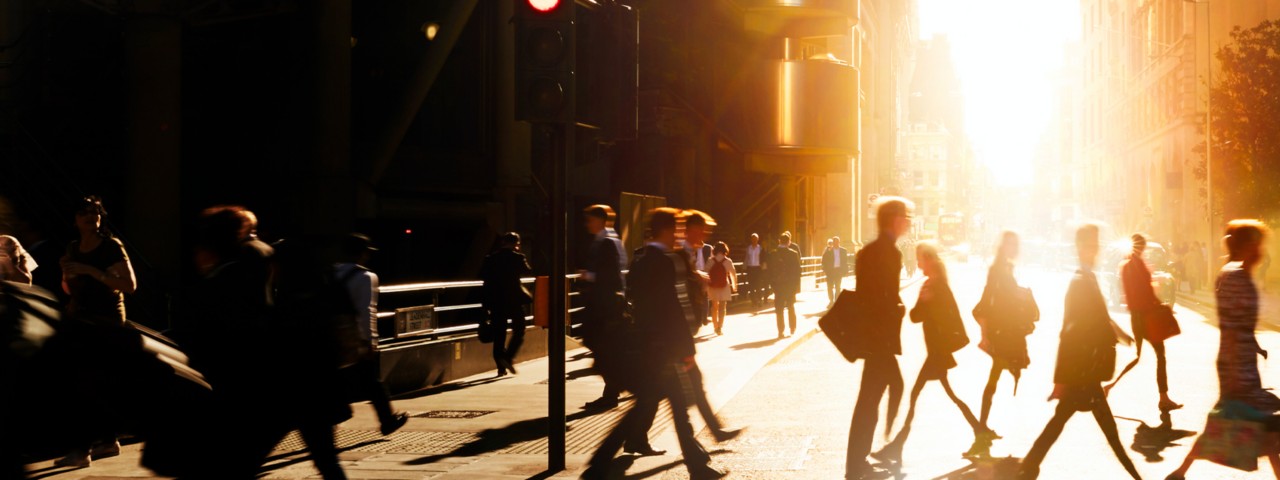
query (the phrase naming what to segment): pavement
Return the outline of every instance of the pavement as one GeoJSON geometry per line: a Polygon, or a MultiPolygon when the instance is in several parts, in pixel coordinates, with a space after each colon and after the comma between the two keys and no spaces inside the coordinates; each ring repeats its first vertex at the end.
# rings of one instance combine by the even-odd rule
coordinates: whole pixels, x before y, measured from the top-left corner
{"type": "MultiPolygon", "coordinates": [[[[567,351],[566,413],[568,425],[565,471],[548,473],[546,432],[548,364],[546,357],[516,365],[519,373],[498,378],[493,371],[394,399],[394,407],[413,415],[407,426],[389,436],[381,436],[374,411],[367,403],[353,405],[354,417],[335,429],[343,468],[351,479],[475,479],[578,478],[590,454],[630,405],[626,396],[621,406],[604,412],[585,412],[580,406],[600,396],[604,383],[591,371],[591,360],[585,348],[567,351]]],[[[715,336],[708,324],[698,335],[698,359],[711,405],[718,410],[735,397],[764,366],[816,334],[816,322],[828,304],[824,285],[821,291],[806,277],[806,290],[797,297],[798,327],[794,335],[778,339],[773,310],[768,305],[755,314],[746,306],[739,306],[727,317],[722,336],[715,336]]],[[[142,444],[125,444],[120,456],[95,461],[88,469],[63,469],[48,461],[27,465],[32,478],[67,479],[113,479],[160,478],[138,465],[142,444]]],[[[619,461],[631,477],[655,476],[671,470],[684,473],[675,436],[670,426],[670,413],[665,404],[650,434],[655,448],[668,450],[668,455],[645,457],[623,456],[619,461]]],[[[265,479],[321,478],[307,458],[300,438],[294,433],[282,441],[266,465],[265,479]]],[[[713,443],[700,417],[694,414],[694,426],[707,446],[713,443]]]]}

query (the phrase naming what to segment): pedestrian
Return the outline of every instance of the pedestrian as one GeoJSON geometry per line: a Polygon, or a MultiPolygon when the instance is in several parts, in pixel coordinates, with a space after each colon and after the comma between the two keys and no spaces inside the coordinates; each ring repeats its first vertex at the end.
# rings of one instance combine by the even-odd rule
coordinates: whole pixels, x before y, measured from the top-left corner
{"type": "Polygon", "coordinates": [[[23,247],[16,237],[6,235],[0,235],[0,280],[31,285],[34,273],[38,266],[36,260],[23,247]]]}
{"type": "Polygon", "coordinates": [[[764,249],[760,242],[759,234],[752,233],[749,238],[749,243],[746,250],[743,264],[745,268],[746,278],[746,293],[750,300],[753,312],[758,311],[768,297],[767,282],[762,267],[764,263],[764,249]]]}
{"type": "Polygon", "coordinates": [[[1110,318],[1105,301],[1093,271],[1099,251],[1099,227],[1094,224],[1085,224],[1076,230],[1076,244],[1080,267],[1071,281],[1066,294],[1064,316],[1054,377],[1055,386],[1049,400],[1058,399],[1058,404],[1054,414],[1020,465],[1018,478],[1022,480],[1038,478],[1040,462],[1061,433],[1067,421],[1077,412],[1091,412],[1119,461],[1133,479],[1141,479],[1133,463],[1126,453],[1101,384],[1111,379],[1115,368],[1115,348],[1118,328],[1110,318]]]}
{"type": "Polygon", "coordinates": [[[886,471],[871,465],[867,460],[878,421],[881,401],[887,389],[890,393],[890,403],[886,420],[886,430],[892,425],[901,399],[903,381],[897,358],[901,353],[900,331],[905,309],[899,295],[902,265],[902,253],[897,247],[897,241],[910,228],[913,204],[906,198],[888,196],[879,198],[876,208],[878,237],[858,252],[855,262],[855,281],[864,320],[875,326],[868,331],[875,332],[875,338],[866,339],[865,343],[872,347],[865,353],[862,377],[850,427],[846,461],[846,479],[884,478],[886,471]]]}
{"type": "Polygon", "coordinates": [[[634,313],[639,331],[634,341],[643,343],[644,365],[637,369],[637,402],[605,438],[589,462],[589,467],[581,474],[584,479],[609,479],[613,458],[626,441],[641,429],[639,425],[651,420],[660,400],[665,399],[671,404],[672,418],[685,465],[692,479],[714,479],[723,477],[727,474],[710,466],[710,456],[697,440],[689,420],[688,373],[693,367],[696,350],[689,325],[695,323],[693,306],[687,295],[680,295],[678,285],[687,278],[688,258],[673,254],[681,211],[663,206],[648,213],[650,237],[642,253],[633,263],[627,281],[628,298],[634,306],[634,313]]]}
{"type": "Polygon", "coordinates": [[[521,281],[522,277],[530,275],[532,271],[525,256],[520,252],[521,240],[516,232],[506,232],[499,237],[497,249],[485,257],[481,270],[484,297],[483,306],[488,312],[492,323],[489,327],[493,338],[493,354],[498,376],[517,373],[513,364],[524,338],[526,327],[525,306],[532,303],[532,297],[521,281]],[[508,344],[506,337],[508,327],[512,334],[508,344]]]}
{"type": "Polygon", "coordinates": [[[1021,371],[1029,365],[1026,337],[1031,333],[1039,316],[1038,308],[1029,290],[1019,285],[1014,275],[1014,261],[1018,258],[1020,247],[1019,236],[1014,231],[1005,231],[1001,235],[994,259],[989,269],[986,283],[981,299],[971,313],[982,329],[982,339],[979,346],[992,357],[992,363],[983,396],[979,419],[983,429],[970,454],[984,457],[992,441],[999,438],[987,425],[993,399],[1000,378],[1006,370],[1014,377],[1014,394],[1016,394],[1021,371]]]}
{"type": "Polygon", "coordinates": [[[1188,247],[1183,260],[1185,266],[1189,293],[1194,294],[1196,293],[1204,275],[1202,262],[1198,242],[1192,242],[1188,247]]]}
{"type": "MultiPolygon", "coordinates": [[[[1257,220],[1236,219],[1228,223],[1224,242],[1229,254],[1229,262],[1221,268],[1216,284],[1215,294],[1221,334],[1217,362],[1220,398],[1216,409],[1225,409],[1231,401],[1243,404],[1254,415],[1260,416],[1263,429],[1262,435],[1247,443],[1241,440],[1251,437],[1225,438],[1213,438],[1209,435],[1210,427],[1206,424],[1206,433],[1198,439],[1179,468],[1168,476],[1166,480],[1183,480],[1192,463],[1204,454],[1210,443],[1225,443],[1226,448],[1265,454],[1280,479],[1280,456],[1277,456],[1273,440],[1280,426],[1277,414],[1280,410],[1280,398],[1261,385],[1257,356],[1267,357],[1267,352],[1259,346],[1255,332],[1258,321],[1260,298],[1253,276],[1265,255],[1265,241],[1270,233],[1266,225],[1257,220]]],[[[1208,423],[1213,425],[1215,418],[1211,415],[1208,423]]]]}
{"type": "Polygon", "coordinates": [[[841,247],[839,236],[833,236],[828,243],[828,248],[824,253],[822,259],[822,268],[824,272],[827,284],[827,292],[829,300],[828,307],[834,304],[836,298],[842,290],[842,281],[848,270],[848,251],[841,247]]]}
{"type": "Polygon", "coordinates": [[[947,372],[957,365],[952,354],[967,345],[969,341],[956,301],[949,285],[946,266],[940,257],[937,245],[929,240],[916,244],[916,257],[919,268],[926,279],[921,288],[918,299],[910,314],[912,322],[922,324],[927,354],[910,395],[908,414],[897,436],[886,446],[871,456],[877,459],[892,463],[901,463],[902,449],[910,433],[918,397],[926,383],[931,380],[938,380],[949,397],[958,408],[973,430],[976,440],[984,428],[973,414],[967,405],[956,396],[948,380],[947,372]]]}
{"type": "MultiPolygon", "coordinates": [[[[63,290],[70,296],[66,310],[68,326],[90,336],[114,336],[115,330],[126,327],[124,295],[133,293],[137,285],[129,258],[122,243],[112,235],[102,222],[106,211],[99,196],[88,196],[81,200],[75,214],[75,224],[80,237],[69,244],[60,264],[63,272],[63,290]]],[[[105,458],[118,455],[121,448],[114,432],[100,432],[100,437],[91,446],[75,449],[56,462],[57,466],[88,467],[92,458],[105,458]]]]}
{"type": "Polygon", "coordinates": [[[694,304],[699,325],[704,325],[708,323],[710,308],[707,287],[708,276],[707,272],[714,254],[712,246],[705,241],[717,223],[710,215],[698,210],[690,209],[682,212],[685,222],[684,238],[682,242],[682,250],[688,257],[693,266],[693,270],[689,272],[690,278],[695,281],[690,283],[691,287],[689,293],[694,304]]]}
{"type": "MultiPolygon", "coordinates": [[[[1163,340],[1152,339],[1147,333],[1158,308],[1165,308],[1157,297],[1153,287],[1151,273],[1143,256],[1147,243],[1146,237],[1138,232],[1131,236],[1133,252],[1120,265],[1120,275],[1127,306],[1130,312],[1132,334],[1135,340],[1138,358],[1124,368],[1121,376],[1135,365],[1141,356],[1143,341],[1150,343],[1157,359],[1156,378],[1160,398],[1158,406],[1160,412],[1168,412],[1183,407],[1170,399],[1168,392],[1167,367],[1166,354],[1163,340]]],[[[1104,387],[1104,391],[1109,392],[1114,383],[1104,387]]]]}
{"type": "Polygon", "coordinates": [[[351,233],[344,238],[341,245],[341,258],[335,266],[335,275],[338,283],[346,289],[355,312],[354,319],[360,345],[348,345],[348,356],[354,357],[354,364],[343,368],[356,399],[370,401],[379,419],[381,433],[385,436],[393,433],[407,423],[409,417],[407,413],[393,411],[388,390],[381,380],[378,352],[378,276],[367,267],[373,253],[377,251],[369,237],[360,233],[351,233]]]}
{"type": "Polygon", "coordinates": [[[617,407],[622,388],[618,383],[618,370],[625,367],[618,364],[621,360],[618,356],[626,332],[623,324],[624,300],[622,295],[625,280],[621,273],[625,268],[627,259],[622,244],[613,228],[616,214],[608,205],[599,204],[587,207],[583,212],[585,229],[593,238],[589,248],[585,268],[580,272],[586,283],[582,295],[585,300],[584,319],[582,328],[584,344],[590,348],[594,357],[595,369],[600,372],[605,384],[601,397],[585,404],[584,408],[605,410],[617,407]]]}
{"type": "Polygon", "coordinates": [[[789,232],[785,232],[778,237],[778,246],[768,255],[768,268],[770,272],[775,298],[774,307],[776,318],[776,323],[779,339],[784,338],[785,328],[789,324],[791,334],[795,334],[797,326],[797,314],[795,308],[796,296],[801,288],[801,276],[800,255],[793,247],[791,236],[789,232]],[[784,310],[787,314],[789,322],[784,324],[784,310]]]}
{"type": "Polygon", "coordinates": [[[711,304],[711,316],[715,334],[722,335],[722,330],[727,313],[728,305],[738,288],[737,276],[732,259],[728,257],[729,247],[723,242],[717,242],[713,249],[713,254],[708,272],[708,294],[711,304]]]}

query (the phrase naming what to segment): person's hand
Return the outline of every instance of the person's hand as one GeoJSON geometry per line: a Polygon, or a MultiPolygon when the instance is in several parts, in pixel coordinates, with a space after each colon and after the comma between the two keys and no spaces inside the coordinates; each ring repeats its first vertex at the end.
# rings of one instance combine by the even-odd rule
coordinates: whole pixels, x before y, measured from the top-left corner
{"type": "Polygon", "coordinates": [[[69,276],[86,275],[96,279],[101,279],[103,275],[101,270],[80,262],[65,261],[62,266],[64,272],[69,276]]]}

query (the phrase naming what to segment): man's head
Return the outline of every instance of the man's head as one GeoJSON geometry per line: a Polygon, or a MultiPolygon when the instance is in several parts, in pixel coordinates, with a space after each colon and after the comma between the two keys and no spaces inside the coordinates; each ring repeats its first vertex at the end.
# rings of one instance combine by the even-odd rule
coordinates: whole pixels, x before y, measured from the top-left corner
{"type": "Polygon", "coordinates": [[[1099,241],[1099,234],[1100,230],[1098,225],[1093,223],[1085,223],[1077,228],[1075,237],[1075,241],[1079,260],[1082,268],[1088,270],[1092,269],[1096,263],[1097,256],[1100,248],[1099,241]]]}
{"type": "Polygon", "coordinates": [[[352,233],[344,237],[342,242],[341,249],[342,256],[344,261],[361,265],[367,264],[372,253],[377,251],[369,237],[361,233],[352,233]]]}
{"type": "Polygon", "coordinates": [[[607,228],[612,227],[616,218],[616,214],[609,205],[597,204],[588,207],[583,211],[585,220],[585,225],[588,232],[594,235],[607,228]]]}
{"type": "Polygon", "coordinates": [[[911,215],[915,205],[904,197],[888,196],[879,198],[876,207],[877,223],[880,234],[897,238],[902,236],[908,232],[911,225],[911,215]]]}
{"type": "Polygon", "coordinates": [[[840,237],[836,236],[834,236],[830,239],[832,243],[835,248],[839,248],[840,246],[840,237]]]}
{"type": "Polygon", "coordinates": [[[673,246],[675,242],[677,231],[681,218],[681,212],[676,209],[668,207],[660,207],[648,211],[648,226],[649,240],[664,244],[669,248],[673,246]]]}
{"type": "Polygon", "coordinates": [[[1268,228],[1262,221],[1251,219],[1237,219],[1229,222],[1226,230],[1226,234],[1223,240],[1231,261],[1256,262],[1264,258],[1264,241],[1270,232],[1268,228]]]}
{"type": "Polygon", "coordinates": [[[1132,246],[1133,252],[1137,254],[1141,255],[1145,249],[1147,244],[1147,238],[1143,234],[1139,233],[1135,233],[1131,236],[1132,246]]]}
{"type": "Polygon", "coordinates": [[[791,235],[789,231],[782,233],[778,238],[778,244],[781,246],[789,246],[791,242],[791,235]]]}
{"type": "Polygon", "coordinates": [[[755,233],[750,234],[749,242],[750,240],[750,245],[754,246],[759,244],[759,235],[755,233]]]}
{"type": "Polygon", "coordinates": [[[688,242],[694,245],[699,245],[703,244],[713,228],[716,226],[715,220],[709,215],[698,210],[690,209],[682,212],[685,224],[685,237],[688,242]]]}
{"type": "Polygon", "coordinates": [[[499,248],[508,249],[516,251],[519,251],[521,243],[521,239],[518,233],[514,232],[507,232],[499,235],[499,248]]]}

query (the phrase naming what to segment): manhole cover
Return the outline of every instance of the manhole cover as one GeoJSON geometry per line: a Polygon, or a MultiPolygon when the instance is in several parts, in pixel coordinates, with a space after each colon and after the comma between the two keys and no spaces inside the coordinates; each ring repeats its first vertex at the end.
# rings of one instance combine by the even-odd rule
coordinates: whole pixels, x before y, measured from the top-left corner
{"type": "Polygon", "coordinates": [[[414,417],[421,418],[465,419],[477,418],[492,413],[496,411],[478,410],[435,410],[413,415],[414,417]]]}

